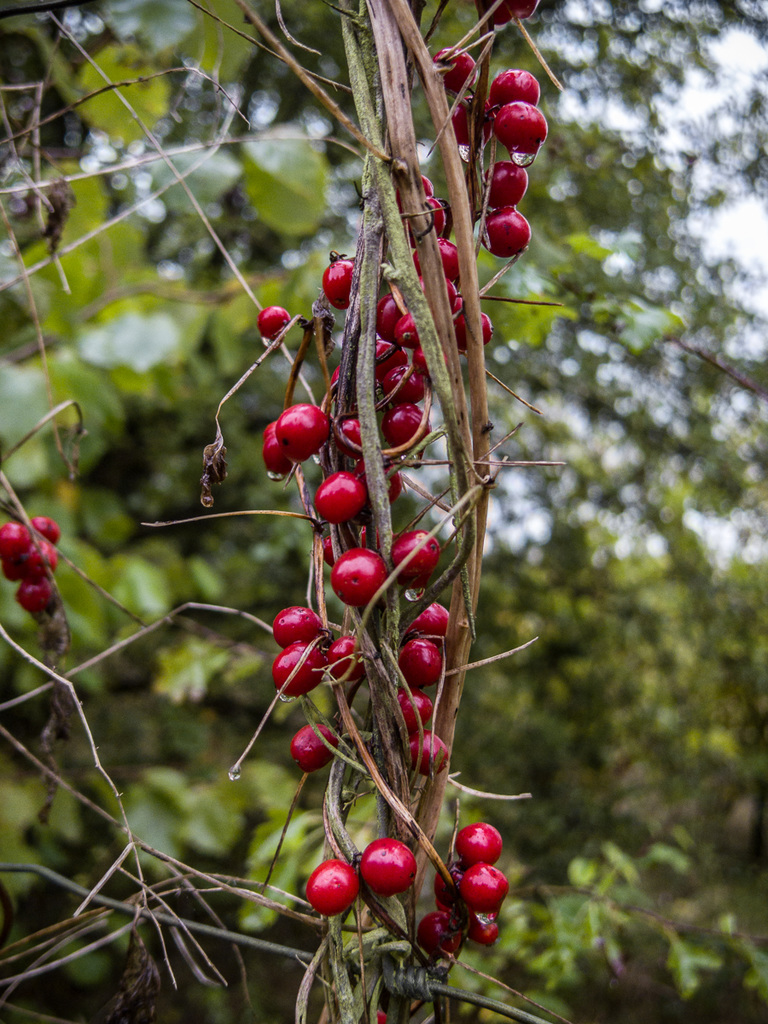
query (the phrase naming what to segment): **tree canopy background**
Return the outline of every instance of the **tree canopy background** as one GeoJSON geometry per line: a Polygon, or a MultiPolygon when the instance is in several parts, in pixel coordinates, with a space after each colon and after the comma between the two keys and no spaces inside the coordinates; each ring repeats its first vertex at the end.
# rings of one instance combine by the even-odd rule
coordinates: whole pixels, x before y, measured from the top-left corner
{"type": "MultiPolygon", "coordinates": [[[[538,638],[526,651],[476,670],[468,678],[453,764],[466,787],[534,798],[493,804],[462,792],[462,813],[488,814],[506,837],[505,869],[513,880],[499,944],[470,962],[577,1021],[759,1021],[768,1001],[768,658],[765,323],[758,274],[709,244],[707,217],[742,196],[766,197],[766,70],[748,80],[724,80],[718,47],[766,43],[768,16],[760,2],[543,2],[529,29],[565,89],[558,93],[513,25],[500,32],[493,68],[524,67],[539,75],[550,132],[520,207],[533,226],[532,246],[493,292],[533,304],[487,302],[495,327],[488,367],[529,405],[490,385],[495,437],[521,425],[505,448],[515,459],[563,463],[511,471],[495,493],[474,661],[538,638]],[[709,116],[688,118],[679,98],[691,87],[713,91],[709,116]]],[[[361,157],[355,143],[252,32],[232,0],[99,1],[63,11],[0,20],[0,110],[5,130],[2,170],[0,433],[4,475],[31,514],[52,514],[62,524],[64,565],[57,576],[72,638],[63,671],[73,670],[189,601],[238,609],[267,622],[286,603],[303,603],[309,531],[277,517],[237,516],[155,529],[142,524],[198,517],[201,451],[214,437],[217,404],[261,351],[254,300],[308,316],[331,249],[354,252],[361,157]],[[70,399],[83,411],[84,436],[71,407],[27,438],[51,407],[70,399]]],[[[278,707],[235,784],[226,776],[270,701],[271,638],[248,618],[189,608],[73,676],[103,762],[120,788],[132,828],[147,843],[202,870],[263,881],[299,779],[287,743],[300,720],[291,705],[278,707]]],[[[62,788],[41,823],[47,784],[28,752],[40,758],[49,702],[43,674],[6,641],[1,645],[0,854],[5,861],[45,865],[90,888],[123,849],[120,834],[62,788]]],[[[216,492],[215,512],[296,508],[293,496],[265,477],[260,432],[280,412],[289,363],[274,355],[221,410],[230,475],[216,492]]],[[[126,936],[9,995],[8,1019],[90,1019],[118,989],[126,936]]],[[[320,2],[284,0],[284,35],[272,5],[258,3],[259,13],[309,71],[339,83],[332,96],[350,114],[338,11],[320,2]]],[[[168,951],[180,988],[163,976],[161,1020],[251,1020],[237,962],[220,943],[205,947],[230,987],[200,985],[174,945],[168,951]]],[[[271,882],[298,893],[323,841],[316,780],[304,788],[271,882]]],[[[50,925],[78,902],[32,874],[3,875],[15,912],[11,943],[50,925]]],[[[247,988],[258,1021],[290,1020],[300,971],[245,951],[247,988]]],[[[61,778],[114,814],[81,729],[53,748],[61,778]]],[[[224,896],[214,905],[227,926],[307,948],[305,927],[224,896]]],[[[40,658],[37,629],[2,581],[0,620],[13,642],[40,658]]],[[[458,39],[476,20],[473,5],[448,2],[430,44],[434,52],[458,39]]],[[[498,264],[481,249],[480,278],[490,280],[498,264]]],[[[161,863],[146,859],[149,880],[168,877],[161,863]]],[[[425,141],[423,170],[442,186],[425,141]]],[[[309,365],[306,381],[319,389],[321,372],[309,365]]],[[[453,807],[447,807],[442,840],[450,836],[453,807]]],[[[198,914],[192,897],[179,913],[198,914]]]]}

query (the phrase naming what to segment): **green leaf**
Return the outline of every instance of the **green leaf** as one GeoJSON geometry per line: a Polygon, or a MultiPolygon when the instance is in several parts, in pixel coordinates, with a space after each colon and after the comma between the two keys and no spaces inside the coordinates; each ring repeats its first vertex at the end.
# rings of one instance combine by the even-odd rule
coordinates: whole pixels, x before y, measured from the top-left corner
{"type": "Polygon", "coordinates": [[[165,574],[158,568],[140,557],[133,556],[114,559],[112,563],[116,581],[113,591],[114,597],[136,614],[143,616],[157,616],[168,611],[171,607],[170,586],[165,574]]]}
{"type": "Polygon", "coordinates": [[[585,232],[578,232],[567,236],[564,240],[574,251],[578,255],[584,255],[594,259],[601,260],[610,255],[611,250],[598,243],[591,235],[585,232]]]}
{"type": "Polygon", "coordinates": [[[159,653],[159,670],[154,682],[154,690],[169,697],[171,701],[178,704],[186,701],[199,702],[205,695],[210,681],[224,666],[228,659],[228,654],[201,639],[193,637],[184,640],[183,644],[173,649],[165,649],[159,653]]]}
{"type": "Polygon", "coordinates": [[[155,0],[107,0],[103,9],[105,19],[120,40],[129,40],[134,38],[153,53],[157,53],[176,44],[197,25],[195,9],[184,0],[164,0],[160,3],[155,0]]]}
{"type": "Polygon", "coordinates": [[[312,233],[319,225],[325,213],[328,166],[326,158],[307,139],[273,139],[246,142],[245,181],[248,194],[262,221],[269,227],[282,234],[299,236],[312,233]]]}
{"type": "Polygon", "coordinates": [[[651,305],[638,299],[622,307],[621,316],[623,321],[620,332],[620,338],[632,352],[640,352],[666,335],[680,333],[685,327],[680,317],[661,307],[651,305]]]}
{"type": "Polygon", "coordinates": [[[104,326],[89,330],[81,337],[78,348],[82,358],[93,365],[111,368],[121,366],[126,366],[138,373],[144,373],[156,365],[169,360],[174,361],[181,344],[181,335],[175,320],[167,314],[162,313],[145,316],[135,313],[126,313],[104,326]]]}
{"type": "MultiPolygon", "coordinates": [[[[167,75],[139,80],[153,74],[156,68],[146,62],[146,53],[134,46],[107,46],[98,53],[98,67],[107,79],[88,63],[84,63],[78,82],[85,94],[102,90],[108,83],[129,82],[133,84],[122,86],[121,91],[145,126],[151,129],[157,120],[166,112],[172,84],[171,77],[167,75]]],[[[88,124],[101,129],[112,138],[128,142],[145,138],[145,132],[120,99],[116,90],[107,90],[96,95],[81,107],[82,115],[88,124]]],[[[152,3],[155,8],[162,9],[164,4],[152,3]]]]}
{"type": "Polygon", "coordinates": [[[617,872],[628,882],[632,884],[637,884],[640,879],[639,873],[634,861],[617,846],[611,842],[604,842],[601,848],[606,859],[617,872]]]}
{"type": "Polygon", "coordinates": [[[677,988],[684,999],[690,998],[697,990],[701,982],[701,972],[716,970],[722,966],[722,957],[710,950],[698,946],[674,936],[671,942],[670,952],[667,961],[667,965],[673,974],[677,988]]]}
{"type": "Polygon", "coordinates": [[[651,846],[643,859],[647,862],[665,864],[669,866],[675,871],[680,874],[685,874],[689,870],[691,862],[689,857],[677,848],[665,843],[657,842],[651,846]]]}
{"type": "Polygon", "coordinates": [[[738,947],[751,966],[745,977],[745,985],[757,991],[760,997],[764,1002],[768,1003],[768,953],[758,949],[749,942],[741,942],[738,947]]]}
{"type": "MultiPolygon", "coordinates": [[[[221,151],[208,156],[203,162],[201,153],[181,154],[173,158],[173,164],[199,203],[204,206],[216,201],[237,182],[242,174],[242,167],[239,161],[228,152],[221,151]],[[193,172],[186,172],[196,164],[201,164],[193,172]]],[[[192,208],[189,197],[167,164],[161,161],[155,167],[152,173],[153,189],[169,186],[163,197],[163,201],[169,210],[186,210],[192,208]]]]}

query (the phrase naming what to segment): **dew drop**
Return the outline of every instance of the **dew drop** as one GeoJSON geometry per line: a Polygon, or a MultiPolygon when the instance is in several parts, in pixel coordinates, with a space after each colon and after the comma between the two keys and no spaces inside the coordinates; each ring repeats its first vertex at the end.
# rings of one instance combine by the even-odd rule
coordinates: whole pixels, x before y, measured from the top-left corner
{"type": "Polygon", "coordinates": [[[267,476],[270,480],[277,481],[283,481],[285,474],[282,474],[271,471],[267,471],[267,476]]]}
{"type": "Polygon", "coordinates": [[[425,591],[424,588],[417,589],[411,588],[405,589],[404,595],[405,599],[410,602],[415,602],[419,600],[423,597],[425,591]]]}
{"type": "Polygon", "coordinates": [[[313,461],[318,465],[320,465],[321,461],[320,456],[319,454],[313,454],[312,457],[313,461]]]}
{"type": "Polygon", "coordinates": [[[466,145],[461,145],[461,143],[458,147],[459,154],[461,159],[465,162],[469,162],[470,156],[470,147],[466,145]]]}
{"type": "Polygon", "coordinates": [[[291,696],[284,694],[279,694],[279,700],[285,703],[290,703],[294,702],[297,698],[295,696],[291,696]]]}
{"type": "Polygon", "coordinates": [[[475,912],[474,915],[478,922],[484,926],[488,925],[495,921],[497,917],[497,914],[493,913],[484,914],[475,912]]]}
{"type": "Polygon", "coordinates": [[[536,154],[524,153],[510,153],[511,161],[519,167],[527,167],[531,165],[535,159],[536,154]]]}
{"type": "Polygon", "coordinates": [[[239,765],[233,765],[228,772],[228,776],[230,780],[234,782],[239,780],[241,776],[241,770],[239,765]]]}
{"type": "Polygon", "coordinates": [[[214,500],[212,496],[207,494],[201,496],[201,503],[204,507],[209,508],[214,505],[214,500]]]}

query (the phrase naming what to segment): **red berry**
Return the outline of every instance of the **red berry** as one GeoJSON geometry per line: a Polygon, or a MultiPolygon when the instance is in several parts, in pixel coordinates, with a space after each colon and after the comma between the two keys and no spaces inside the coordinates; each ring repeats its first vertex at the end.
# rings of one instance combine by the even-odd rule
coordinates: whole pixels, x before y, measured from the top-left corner
{"type": "Polygon", "coordinates": [[[491,825],[483,822],[479,822],[463,827],[456,835],[455,850],[464,868],[468,868],[478,863],[494,864],[498,859],[502,850],[502,839],[498,830],[491,825]]]}
{"type": "Polygon", "coordinates": [[[499,927],[495,920],[480,920],[471,910],[468,915],[469,923],[467,937],[471,940],[481,945],[488,946],[492,945],[497,941],[499,933],[499,927]]]}
{"type": "Polygon", "coordinates": [[[14,560],[29,553],[32,546],[31,538],[28,529],[23,524],[15,522],[7,522],[0,529],[0,560],[14,560]]]}
{"type": "Polygon", "coordinates": [[[24,570],[24,579],[40,579],[46,576],[46,566],[54,573],[58,563],[58,554],[55,547],[47,540],[43,539],[38,541],[39,550],[33,545],[27,555],[24,570]]]}
{"type": "Polygon", "coordinates": [[[300,462],[317,453],[326,442],[329,432],[329,419],[319,406],[308,404],[296,404],[285,410],[276,421],[275,434],[284,455],[293,461],[300,462]]]}
{"type": "Polygon", "coordinates": [[[457,93],[463,89],[466,83],[471,82],[475,72],[475,61],[467,52],[461,52],[451,55],[451,50],[447,48],[439,51],[433,59],[439,70],[441,66],[448,66],[448,71],[441,72],[445,89],[457,93]]]}
{"type": "Polygon", "coordinates": [[[306,642],[298,641],[290,644],[275,657],[272,666],[272,674],[275,687],[278,691],[290,680],[282,691],[283,696],[293,697],[308,693],[322,682],[323,672],[327,665],[327,659],[318,646],[313,647],[301,666],[296,668],[310,645],[306,642]]]}
{"type": "Polygon", "coordinates": [[[377,307],[376,330],[380,337],[386,341],[390,342],[394,342],[394,329],[397,322],[400,318],[402,314],[396,303],[392,294],[388,293],[378,301],[377,307]]]}
{"type": "Polygon", "coordinates": [[[357,874],[351,866],[340,860],[328,860],[319,865],[312,873],[307,881],[306,890],[307,898],[314,909],[324,916],[331,916],[342,913],[353,904],[359,892],[359,883],[357,874]]]}
{"type": "Polygon", "coordinates": [[[377,1010],[377,1015],[376,1024],[386,1024],[387,1016],[386,1012],[382,1009],[377,1010]]]}
{"type": "Polygon", "coordinates": [[[395,329],[395,340],[398,345],[407,348],[416,348],[420,343],[418,332],[412,314],[407,313],[398,320],[395,329]]]}
{"type": "Polygon", "coordinates": [[[413,530],[401,534],[396,537],[392,546],[392,557],[395,567],[399,567],[406,557],[414,553],[408,562],[402,569],[398,575],[397,580],[399,584],[407,584],[430,574],[434,571],[441,553],[439,543],[424,530],[413,530]]]}
{"type": "Polygon", "coordinates": [[[428,196],[426,201],[427,205],[433,212],[434,227],[435,231],[438,236],[442,235],[445,228],[446,221],[445,208],[443,202],[433,196],[428,196]]]}
{"type": "Polygon", "coordinates": [[[489,99],[492,106],[502,106],[508,103],[520,100],[534,105],[538,104],[540,96],[540,87],[536,78],[529,71],[518,69],[509,69],[498,74],[491,84],[489,92],[489,99]]]}
{"type": "Polygon", "coordinates": [[[330,535],[323,538],[322,544],[323,550],[323,557],[324,561],[327,565],[332,567],[335,562],[335,557],[333,551],[333,543],[330,535]]]}
{"type": "Polygon", "coordinates": [[[52,587],[47,578],[43,577],[38,579],[23,578],[18,588],[15,597],[20,606],[25,610],[31,613],[42,612],[48,605],[52,596],[52,587]]]}
{"type": "Polygon", "coordinates": [[[439,955],[443,953],[454,953],[459,947],[461,940],[461,931],[453,925],[450,913],[443,911],[433,911],[424,916],[417,927],[417,941],[419,945],[429,956],[439,955]]]}
{"type": "Polygon", "coordinates": [[[350,303],[350,295],[354,265],[353,260],[343,259],[336,259],[325,269],[322,280],[323,290],[331,305],[340,310],[347,309],[350,303]]]}
{"type": "Polygon", "coordinates": [[[454,905],[459,897],[458,889],[462,876],[462,872],[455,866],[450,868],[450,873],[454,881],[454,885],[450,886],[446,883],[441,874],[436,873],[433,887],[436,901],[440,906],[440,908],[448,909],[454,905]]]}
{"type": "Polygon", "coordinates": [[[338,746],[339,740],[325,725],[319,724],[314,727],[308,724],[301,728],[294,736],[290,745],[291,756],[304,773],[309,773],[319,770],[333,759],[333,754],[317,735],[316,728],[334,748],[338,746]]]}
{"type": "MultiPolygon", "coordinates": [[[[462,312],[454,322],[454,326],[456,337],[457,347],[460,352],[466,352],[468,343],[468,330],[465,318],[462,312]]],[[[481,325],[482,341],[483,345],[487,345],[491,339],[493,334],[493,325],[489,316],[485,313],[481,313],[481,325]]]]}
{"type": "Polygon", "coordinates": [[[363,548],[353,548],[341,555],[334,565],[331,574],[331,587],[343,603],[353,607],[362,607],[368,604],[376,592],[384,583],[388,575],[386,564],[379,554],[371,550],[363,548]]]}
{"type": "Polygon", "coordinates": [[[502,25],[507,23],[515,17],[517,17],[523,20],[531,16],[535,11],[538,5],[539,0],[505,0],[493,15],[493,22],[494,26],[502,25]]]}
{"type": "Polygon", "coordinates": [[[462,898],[469,908],[477,914],[488,914],[497,912],[509,890],[509,885],[507,879],[501,871],[492,865],[484,863],[476,863],[465,871],[460,884],[460,891],[462,898]]]}
{"type": "MultiPolygon", "coordinates": [[[[393,369],[399,366],[407,365],[408,359],[406,353],[394,343],[394,328],[392,342],[386,341],[376,341],[376,361],[375,380],[380,381],[393,369]]],[[[398,309],[398,321],[403,318],[398,309]]]]}
{"type": "Polygon", "coordinates": [[[323,624],[319,615],[309,607],[301,606],[290,606],[278,612],[273,622],[273,637],[282,649],[297,641],[308,643],[323,631],[323,624]]]}
{"type": "Polygon", "coordinates": [[[408,734],[418,733],[418,719],[425,726],[433,712],[433,704],[431,700],[422,690],[418,689],[411,691],[399,687],[397,694],[397,699],[401,709],[408,734]]]}
{"type": "Polygon", "coordinates": [[[443,656],[439,647],[431,641],[423,638],[415,638],[406,642],[400,652],[398,663],[407,684],[412,688],[419,688],[432,685],[440,679],[443,665],[443,656]]]}
{"type": "MultiPolygon", "coordinates": [[[[390,504],[395,501],[402,491],[402,480],[399,472],[394,472],[389,476],[388,487],[388,497],[390,504]]],[[[363,459],[358,459],[355,466],[354,473],[363,483],[367,488],[365,463],[363,459]]]]}
{"type": "Polygon", "coordinates": [[[320,517],[334,524],[345,522],[355,517],[365,506],[368,500],[368,493],[365,483],[356,475],[347,471],[339,471],[327,477],[318,488],[315,495],[315,507],[320,517]]]}
{"type": "Polygon", "coordinates": [[[545,117],[537,107],[523,101],[514,101],[501,107],[494,118],[493,131],[500,143],[511,153],[535,156],[547,136],[548,127],[545,117]]]}
{"type": "Polygon", "coordinates": [[[336,441],[339,451],[352,458],[356,458],[360,455],[362,447],[361,427],[358,419],[352,417],[336,422],[336,441]]]}
{"type": "Polygon", "coordinates": [[[418,372],[422,373],[425,377],[429,378],[429,374],[425,355],[422,348],[419,346],[413,350],[412,359],[412,363],[418,372]]]}
{"type": "Polygon", "coordinates": [[[420,738],[418,732],[410,735],[409,742],[412,768],[425,776],[430,775],[430,762],[435,773],[442,771],[448,766],[448,751],[443,741],[431,731],[423,731],[423,743],[420,743],[420,738]]]}
{"type": "Polygon", "coordinates": [[[527,189],[528,183],[528,175],[525,169],[510,161],[498,161],[494,165],[490,180],[489,199],[489,207],[493,209],[509,206],[516,206],[523,197],[527,189]]]}
{"type": "Polygon", "coordinates": [[[58,543],[61,535],[61,531],[58,522],[47,516],[37,516],[30,520],[31,524],[37,532],[54,545],[58,543]]]}
{"type": "Polygon", "coordinates": [[[432,636],[446,637],[449,620],[449,611],[442,605],[436,602],[427,606],[422,613],[413,620],[407,630],[406,635],[416,632],[432,636]]]}
{"type": "Polygon", "coordinates": [[[451,118],[454,132],[458,146],[469,146],[469,130],[468,109],[466,101],[462,101],[456,108],[451,118]]]}
{"type": "Polygon", "coordinates": [[[27,578],[26,565],[27,559],[25,555],[15,559],[2,559],[1,563],[3,576],[10,581],[18,581],[27,578]]]}
{"type": "Polygon", "coordinates": [[[397,402],[408,402],[417,403],[424,399],[425,391],[425,382],[423,376],[417,372],[412,373],[401,387],[397,387],[409,371],[408,366],[401,366],[389,371],[382,381],[382,386],[385,397],[389,397],[396,391],[394,398],[397,402]]]}
{"type": "MultiPolygon", "coordinates": [[[[422,410],[413,403],[399,403],[385,413],[381,425],[382,432],[389,445],[394,448],[416,443],[416,439],[422,420],[422,410]]],[[[426,424],[428,433],[430,423],[426,424]]]]}
{"type": "Polygon", "coordinates": [[[457,246],[449,240],[444,238],[438,238],[437,242],[445,275],[448,280],[452,282],[457,281],[460,275],[458,252],[457,246]]]}
{"type": "Polygon", "coordinates": [[[374,893],[384,896],[390,896],[404,892],[410,887],[416,876],[416,861],[413,854],[404,843],[392,838],[380,838],[370,843],[363,852],[360,864],[360,873],[368,886],[374,893]]]}
{"type": "Polygon", "coordinates": [[[275,431],[276,422],[272,422],[265,428],[263,437],[262,454],[268,475],[274,478],[282,478],[292,469],[293,463],[283,452],[282,447],[277,439],[275,431]]]}
{"type": "Polygon", "coordinates": [[[270,306],[261,310],[257,317],[257,327],[262,336],[268,340],[273,340],[290,321],[290,315],[284,308],[277,306],[270,306]]]}
{"type": "Polygon", "coordinates": [[[351,682],[361,679],[365,673],[365,665],[357,650],[357,643],[355,637],[350,635],[342,635],[330,645],[327,656],[331,674],[336,679],[344,679],[351,682]]]}
{"type": "Polygon", "coordinates": [[[531,230],[528,221],[512,207],[503,207],[488,216],[486,222],[486,230],[488,238],[487,247],[492,254],[504,258],[511,258],[521,253],[529,244],[531,236],[531,230]]]}

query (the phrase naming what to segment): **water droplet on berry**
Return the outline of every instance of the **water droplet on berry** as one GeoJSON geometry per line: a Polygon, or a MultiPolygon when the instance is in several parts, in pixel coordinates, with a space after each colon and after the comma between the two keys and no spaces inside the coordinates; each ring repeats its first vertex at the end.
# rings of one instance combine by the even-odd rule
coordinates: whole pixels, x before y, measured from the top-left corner
{"type": "Polygon", "coordinates": [[[460,144],[458,147],[459,154],[461,159],[465,162],[469,162],[470,156],[471,151],[469,146],[460,144]]]}
{"type": "Polygon", "coordinates": [[[317,453],[312,455],[312,458],[314,462],[318,465],[320,465],[321,460],[319,454],[318,455],[317,453]]]}
{"type": "Polygon", "coordinates": [[[285,478],[285,474],[275,473],[277,472],[268,471],[267,476],[270,480],[277,481],[281,481],[285,478]]]}
{"type": "Polygon", "coordinates": [[[487,926],[497,919],[497,914],[484,914],[475,912],[474,916],[479,923],[483,926],[487,926]]]}
{"type": "Polygon", "coordinates": [[[410,602],[415,602],[419,600],[423,597],[425,591],[424,588],[417,589],[411,588],[405,589],[404,595],[405,599],[410,602]]]}
{"type": "Polygon", "coordinates": [[[281,693],[279,696],[279,700],[285,703],[290,703],[294,702],[297,698],[295,696],[291,696],[281,693]]]}
{"type": "Polygon", "coordinates": [[[516,165],[520,167],[527,167],[531,165],[535,158],[536,154],[524,153],[511,153],[510,156],[511,161],[516,165]]]}
{"type": "Polygon", "coordinates": [[[241,775],[241,770],[239,765],[235,764],[229,769],[228,774],[229,779],[234,782],[239,780],[241,775]]]}

